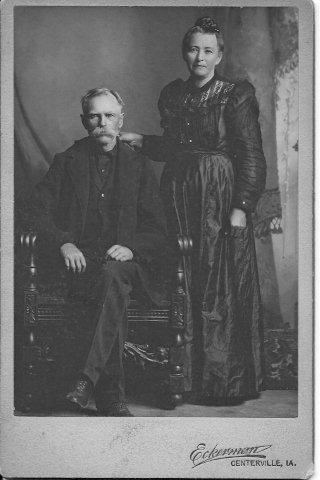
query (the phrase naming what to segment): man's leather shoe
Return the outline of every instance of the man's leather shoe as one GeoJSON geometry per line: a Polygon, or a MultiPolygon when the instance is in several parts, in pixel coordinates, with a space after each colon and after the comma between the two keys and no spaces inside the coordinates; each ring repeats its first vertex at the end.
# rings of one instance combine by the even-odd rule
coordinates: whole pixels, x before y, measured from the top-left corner
{"type": "Polygon", "coordinates": [[[87,408],[89,405],[91,396],[93,392],[93,388],[92,384],[89,379],[87,380],[84,378],[80,378],[76,383],[74,390],[67,394],[66,399],[76,405],[83,409],[87,408]]]}
{"type": "Polygon", "coordinates": [[[102,408],[100,412],[98,409],[98,415],[99,413],[104,416],[123,417],[133,417],[133,415],[129,410],[125,402],[114,402],[107,407],[103,409],[102,408]]]}

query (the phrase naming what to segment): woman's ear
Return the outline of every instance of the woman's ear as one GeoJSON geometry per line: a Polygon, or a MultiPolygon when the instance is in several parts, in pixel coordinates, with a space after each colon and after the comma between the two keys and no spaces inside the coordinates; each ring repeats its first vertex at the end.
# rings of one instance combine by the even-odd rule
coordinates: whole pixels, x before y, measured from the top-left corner
{"type": "Polygon", "coordinates": [[[186,62],[186,49],[185,47],[182,51],[182,57],[185,62],[186,62]]]}
{"type": "Polygon", "coordinates": [[[223,53],[220,49],[218,57],[216,64],[217,65],[220,63],[223,57],[223,53]]]}

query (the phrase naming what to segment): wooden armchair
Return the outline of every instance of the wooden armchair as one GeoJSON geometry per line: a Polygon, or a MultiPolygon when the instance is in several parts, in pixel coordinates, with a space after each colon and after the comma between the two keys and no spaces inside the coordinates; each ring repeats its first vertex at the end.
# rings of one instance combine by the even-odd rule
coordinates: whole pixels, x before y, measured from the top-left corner
{"type": "MultiPolygon", "coordinates": [[[[76,372],[78,361],[82,354],[81,347],[81,338],[86,336],[85,328],[81,327],[81,320],[88,312],[88,306],[78,302],[68,302],[59,292],[60,285],[53,286],[38,268],[37,255],[37,236],[33,232],[21,233],[17,239],[15,296],[15,407],[17,411],[28,412],[51,411],[57,408],[64,400],[64,396],[76,372]]],[[[124,350],[125,369],[128,374],[128,389],[131,384],[147,385],[149,390],[157,391],[157,396],[163,408],[173,408],[182,402],[184,387],[183,367],[185,318],[187,305],[187,300],[184,288],[184,263],[192,248],[192,242],[185,235],[177,238],[178,253],[175,279],[168,300],[160,307],[145,305],[133,299],[128,310],[128,337],[124,350]]]]}

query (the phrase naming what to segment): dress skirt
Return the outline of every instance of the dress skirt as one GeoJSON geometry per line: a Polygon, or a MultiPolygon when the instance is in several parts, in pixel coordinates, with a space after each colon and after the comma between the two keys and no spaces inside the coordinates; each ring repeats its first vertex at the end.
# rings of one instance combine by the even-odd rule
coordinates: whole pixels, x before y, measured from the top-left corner
{"type": "Polygon", "coordinates": [[[193,241],[193,251],[185,265],[186,275],[186,289],[189,301],[185,336],[186,350],[184,369],[186,391],[192,391],[196,398],[200,397],[208,403],[224,402],[229,399],[246,399],[255,397],[261,389],[263,376],[262,347],[261,303],[256,260],[255,247],[251,216],[247,214],[247,227],[230,227],[229,217],[231,209],[234,178],[232,163],[228,155],[224,153],[182,149],[172,153],[171,159],[165,165],[161,181],[161,189],[164,200],[168,222],[168,230],[173,242],[178,234],[189,235],[193,241]]]}

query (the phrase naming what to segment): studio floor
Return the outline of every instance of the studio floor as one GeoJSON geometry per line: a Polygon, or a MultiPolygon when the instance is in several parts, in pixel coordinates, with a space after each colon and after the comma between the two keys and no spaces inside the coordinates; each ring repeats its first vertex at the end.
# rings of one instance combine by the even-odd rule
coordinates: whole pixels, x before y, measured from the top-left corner
{"type": "MultiPolygon", "coordinates": [[[[298,398],[297,391],[293,390],[267,390],[261,393],[258,399],[249,400],[238,406],[223,407],[219,407],[192,405],[186,403],[173,410],[164,410],[152,405],[152,400],[145,398],[144,400],[128,399],[128,406],[133,415],[139,417],[229,417],[258,418],[265,417],[269,418],[276,417],[282,418],[291,417],[296,417],[298,414],[298,398]]],[[[74,416],[93,415],[95,412],[74,412],[66,408],[62,408],[54,412],[50,413],[34,414],[38,416],[74,416]]]]}

